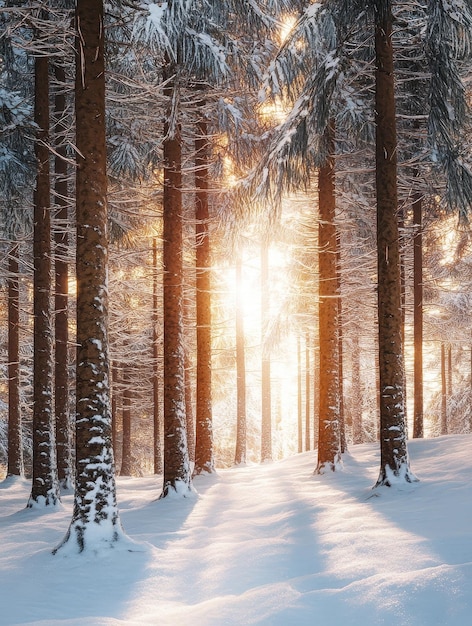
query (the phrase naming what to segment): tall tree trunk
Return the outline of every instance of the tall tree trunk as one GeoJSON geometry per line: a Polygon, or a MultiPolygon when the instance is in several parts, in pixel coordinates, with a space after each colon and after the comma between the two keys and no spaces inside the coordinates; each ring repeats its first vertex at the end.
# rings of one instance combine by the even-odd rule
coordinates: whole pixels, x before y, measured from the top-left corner
{"type": "Polygon", "coordinates": [[[110,399],[110,371],[108,336],[108,261],[105,117],[104,18],[102,0],[77,0],[76,9],[77,46],[75,91],[77,163],[76,176],[76,210],[77,232],[76,254],[77,298],[76,441],[76,481],[73,514],[68,532],[58,549],[81,553],[107,546],[113,547],[124,537],[116,501],[115,472],[112,443],[112,425],[110,399]]]}
{"type": "Polygon", "coordinates": [[[159,376],[160,372],[159,363],[159,345],[158,322],[158,287],[158,261],[157,238],[153,237],[153,300],[152,323],[153,331],[152,338],[153,376],[153,450],[154,474],[163,474],[163,463],[161,437],[161,416],[160,409],[159,376]]]}
{"type": "Polygon", "coordinates": [[[337,255],[338,241],[335,220],[335,194],[334,125],[331,121],[326,134],[328,156],[318,175],[319,211],[319,335],[320,361],[319,420],[318,459],[316,473],[322,473],[327,469],[334,471],[340,462],[341,455],[340,428],[339,342],[338,330],[339,304],[339,283],[337,275],[337,255]]]}
{"type": "Polygon", "coordinates": [[[263,240],[261,248],[261,338],[262,349],[261,370],[261,413],[262,417],[261,424],[261,463],[272,460],[272,412],[271,389],[271,367],[269,349],[264,345],[265,341],[265,335],[268,324],[268,315],[270,304],[269,297],[269,264],[268,260],[269,246],[267,240],[263,240]]]}
{"type": "Polygon", "coordinates": [[[186,425],[187,440],[189,460],[193,463],[195,460],[195,430],[194,419],[192,385],[191,362],[189,356],[189,350],[185,345],[184,350],[184,364],[185,386],[185,403],[186,425]]]}
{"type": "Polygon", "coordinates": [[[247,444],[247,427],[246,404],[246,384],[245,351],[244,322],[242,304],[241,286],[242,278],[242,267],[241,260],[238,256],[236,263],[236,365],[237,387],[237,419],[236,436],[235,465],[246,464],[247,444]]]}
{"type": "Polygon", "coordinates": [[[441,428],[440,432],[442,436],[448,434],[447,406],[447,386],[446,382],[447,378],[446,371],[446,348],[444,342],[441,342],[441,428]]]}
{"type": "Polygon", "coordinates": [[[375,486],[390,486],[394,481],[403,480],[410,482],[416,479],[410,470],[406,441],[407,437],[405,424],[401,292],[397,189],[397,151],[392,34],[393,17],[390,0],[377,0],[376,5],[376,23],[375,40],[376,62],[376,177],[377,223],[378,285],[380,411],[380,446],[381,456],[379,477],[375,486]]]}
{"type": "Polygon", "coordinates": [[[209,223],[210,219],[208,191],[209,181],[209,148],[208,125],[202,110],[202,116],[197,125],[197,131],[198,135],[195,141],[195,175],[196,195],[195,199],[196,221],[196,298],[197,336],[196,411],[195,474],[214,472],[213,438],[212,395],[212,367],[211,290],[211,252],[209,223]]]}
{"type": "Polygon", "coordinates": [[[53,374],[51,288],[51,224],[49,150],[48,151],[49,131],[49,65],[47,57],[38,55],[35,59],[35,122],[39,129],[35,149],[37,164],[37,174],[34,198],[34,241],[33,245],[34,267],[34,360],[33,387],[33,473],[31,493],[27,507],[55,505],[59,502],[59,486],[57,474],[53,416],[53,374]]]}
{"type": "Polygon", "coordinates": [[[298,423],[298,453],[303,452],[303,429],[302,406],[302,375],[301,352],[301,340],[299,335],[297,335],[297,401],[298,423]]]}
{"type": "MultiPolygon", "coordinates": [[[[187,443],[185,405],[185,382],[183,344],[183,319],[182,202],[181,138],[179,124],[170,124],[176,113],[169,104],[164,132],[165,137],[163,146],[164,158],[163,225],[163,270],[164,360],[164,472],[162,498],[172,493],[187,496],[192,489],[191,475],[187,443]]],[[[168,102],[172,103],[174,90],[179,89],[176,78],[176,67],[168,62],[165,68],[164,77],[167,82],[165,92],[168,102]]]]}
{"type": "Polygon", "coordinates": [[[353,339],[352,356],[352,439],[354,444],[359,444],[363,442],[362,408],[362,397],[363,399],[360,361],[360,355],[359,336],[356,328],[353,339]]]}
{"type": "Polygon", "coordinates": [[[58,83],[54,109],[55,117],[55,141],[56,145],[55,168],[55,203],[58,208],[55,213],[55,326],[55,387],[54,392],[55,406],[57,463],[59,483],[65,489],[70,489],[73,484],[69,406],[68,338],[68,264],[67,260],[68,248],[68,187],[67,178],[68,174],[66,140],[65,135],[67,131],[64,121],[64,117],[66,109],[66,99],[64,91],[65,79],[65,72],[64,67],[56,63],[54,67],[56,79],[58,83]]]}
{"type": "Polygon", "coordinates": [[[414,332],[414,413],[413,438],[422,438],[424,434],[423,427],[423,271],[422,248],[422,198],[421,194],[416,194],[413,203],[413,217],[415,232],[413,243],[414,305],[413,312],[414,318],[413,322],[414,332]]]}
{"type": "Polygon", "coordinates": [[[311,447],[310,425],[311,421],[311,406],[310,397],[311,387],[310,382],[311,378],[310,363],[310,339],[308,331],[305,334],[305,451],[309,451],[311,447]]]}
{"type": "Polygon", "coordinates": [[[20,375],[19,352],[19,326],[20,322],[19,313],[19,243],[13,243],[10,248],[8,266],[9,273],[8,278],[8,412],[8,457],[7,476],[24,476],[22,433],[22,425],[20,405],[20,375]]]}
{"type": "Polygon", "coordinates": [[[341,282],[341,243],[340,234],[337,232],[337,248],[336,257],[337,267],[336,271],[338,296],[337,301],[337,310],[338,316],[337,320],[338,346],[338,368],[339,376],[338,380],[339,390],[340,442],[341,453],[347,452],[347,442],[345,416],[344,393],[343,384],[344,376],[343,357],[344,359],[343,344],[343,331],[341,282]]]}
{"type": "Polygon", "coordinates": [[[122,377],[123,386],[122,401],[122,454],[120,472],[120,476],[132,476],[132,436],[131,413],[131,403],[132,391],[130,385],[130,377],[129,366],[123,362],[122,367],[123,376],[122,377]]]}

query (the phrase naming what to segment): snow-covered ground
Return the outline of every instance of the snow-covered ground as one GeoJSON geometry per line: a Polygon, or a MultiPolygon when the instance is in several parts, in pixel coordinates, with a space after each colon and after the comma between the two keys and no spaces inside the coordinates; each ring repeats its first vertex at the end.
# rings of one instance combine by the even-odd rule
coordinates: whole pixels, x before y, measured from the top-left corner
{"type": "Polygon", "coordinates": [[[468,626],[472,621],[472,437],[463,435],[409,442],[412,468],[421,481],[401,490],[394,488],[371,489],[379,473],[377,445],[353,446],[345,461],[345,471],[330,475],[313,476],[314,454],[306,453],[272,464],[219,471],[217,475],[196,479],[197,498],[157,501],[161,481],[154,477],[118,480],[118,494],[123,528],[137,543],[133,552],[118,549],[76,556],[52,555],[51,551],[64,537],[71,515],[72,496],[65,496],[61,508],[51,513],[25,509],[30,488],[26,481],[0,485],[0,625],[9,626],[20,624],[82,626],[151,625],[160,626],[240,626],[259,623],[270,626],[357,625],[468,626]]]}

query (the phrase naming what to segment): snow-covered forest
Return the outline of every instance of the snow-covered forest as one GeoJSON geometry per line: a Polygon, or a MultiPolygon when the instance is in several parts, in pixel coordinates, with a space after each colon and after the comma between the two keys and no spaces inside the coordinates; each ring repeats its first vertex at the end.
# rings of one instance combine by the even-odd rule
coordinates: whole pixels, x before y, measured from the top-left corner
{"type": "MultiPolygon", "coordinates": [[[[276,543],[285,504],[304,511],[285,517],[308,542],[317,528],[308,514],[311,488],[334,503],[337,491],[371,506],[358,472],[369,474],[371,494],[399,507],[395,521],[404,529],[410,524],[403,498],[425,497],[420,474],[409,456],[414,447],[428,475],[433,454],[451,463],[449,446],[467,446],[472,428],[472,331],[471,320],[472,243],[469,224],[472,201],[471,115],[472,1],[253,0],[204,1],[42,0],[34,3],[0,1],[0,341],[3,348],[0,387],[0,489],[4,528],[21,547],[21,563],[34,553],[39,571],[54,567],[53,557],[105,555],[106,548],[124,546],[118,571],[128,571],[127,557],[148,568],[150,552],[172,550],[142,528],[153,523],[153,508],[163,523],[184,527],[205,504],[216,511],[218,537],[235,543],[249,539],[225,528],[231,523],[220,495],[254,479],[277,503],[273,524],[269,506],[256,512],[251,524],[273,526],[275,535],[254,536],[258,553],[275,548],[281,607],[270,609],[278,593],[272,585],[261,596],[253,590],[268,583],[265,572],[242,591],[233,581],[212,596],[196,591],[190,604],[254,592],[254,603],[243,601],[244,618],[217,621],[213,609],[198,611],[197,623],[307,623],[318,602],[314,597],[289,619],[298,583],[288,591],[290,577],[307,575],[305,594],[317,596],[312,577],[341,577],[346,565],[339,560],[332,571],[297,567],[304,551],[300,540],[284,566],[276,543]],[[123,517],[139,522],[138,540],[152,543],[137,557],[123,517]],[[286,471],[292,476],[283,493],[275,487],[286,471]],[[70,515],[61,537],[56,535],[65,511],[70,515]]],[[[168,564],[166,618],[169,625],[186,607],[173,603],[178,585],[188,587],[188,579],[168,564]]],[[[419,611],[409,620],[410,605],[396,623],[463,623],[443,603],[436,617],[419,611]]],[[[126,623],[126,614],[97,606],[97,615],[76,609],[81,624],[126,623]]],[[[55,613],[12,613],[5,623],[53,623],[55,613]]],[[[362,586],[342,599],[348,606],[374,591],[362,586]]],[[[154,608],[142,618],[132,612],[129,623],[154,623],[154,608]]],[[[13,552],[0,552],[7,571],[15,566],[13,552]]],[[[367,506],[359,505],[358,529],[364,528],[367,506]]],[[[421,569],[397,585],[402,594],[421,569]]],[[[401,603],[381,604],[393,617],[401,603]]],[[[201,571],[216,584],[218,570],[201,571]]],[[[376,539],[368,535],[369,550],[377,551],[376,539]]],[[[440,540],[434,524],[430,541],[440,540]]],[[[327,544],[320,551],[334,560],[327,544]]],[[[323,594],[325,610],[334,608],[323,594]]]]}

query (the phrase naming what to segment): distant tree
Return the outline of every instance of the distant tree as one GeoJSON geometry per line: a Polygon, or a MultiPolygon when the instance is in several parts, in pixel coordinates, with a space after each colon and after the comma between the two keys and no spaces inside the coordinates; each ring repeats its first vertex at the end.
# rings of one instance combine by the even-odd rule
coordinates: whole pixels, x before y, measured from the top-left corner
{"type": "Polygon", "coordinates": [[[261,462],[272,461],[272,409],[271,386],[271,365],[269,349],[264,340],[264,336],[267,332],[268,328],[270,303],[269,282],[269,243],[267,239],[268,234],[264,234],[261,249],[261,321],[262,333],[261,386],[261,462]]]}
{"type": "Polygon", "coordinates": [[[247,418],[246,395],[246,375],[244,321],[242,305],[241,283],[242,279],[242,263],[239,255],[236,261],[236,305],[235,309],[236,323],[236,375],[237,379],[236,434],[235,465],[245,465],[247,458],[247,418]]]}
{"type": "Polygon", "coordinates": [[[123,536],[116,500],[115,473],[112,444],[108,342],[108,292],[107,191],[105,121],[104,15],[102,0],[78,0],[75,14],[77,55],[75,94],[76,104],[76,139],[77,151],[76,190],[77,248],[76,257],[77,279],[77,364],[76,387],[76,484],[71,524],[63,541],[55,550],[82,553],[105,546],[113,547],[123,536]]]}

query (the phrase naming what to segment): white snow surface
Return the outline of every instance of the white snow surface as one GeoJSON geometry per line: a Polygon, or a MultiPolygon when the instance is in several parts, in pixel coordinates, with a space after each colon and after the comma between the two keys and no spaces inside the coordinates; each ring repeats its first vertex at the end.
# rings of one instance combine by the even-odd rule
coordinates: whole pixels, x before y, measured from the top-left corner
{"type": "Polygon", "coordinates": [[[379,472],[379,455],[376,443],[352,446],[340,472],[314,476],[314,453],[303,453],[275,463],[227,469],[195,479],[198,497],[158,500],[161,477],[118,478],[118,498],[124,530],[136,543],[124,541],[128,550],[107,548],[69,556],[51,555],[51,550],[61,541],[71,520],[72,495],[63,496],[63,505],[52,510],[25,509],[31,487],[21,479],[0,484],[0,625],[83,626],[153,625],[166,626],[237,626],[260,624],[271,626],[311,626],[318,623],[343,626],[391,625],[396,626],[464,626],[472,622],[472,435],[409,441],[412,470],[421,482],[371,490],[379,472]]]}

